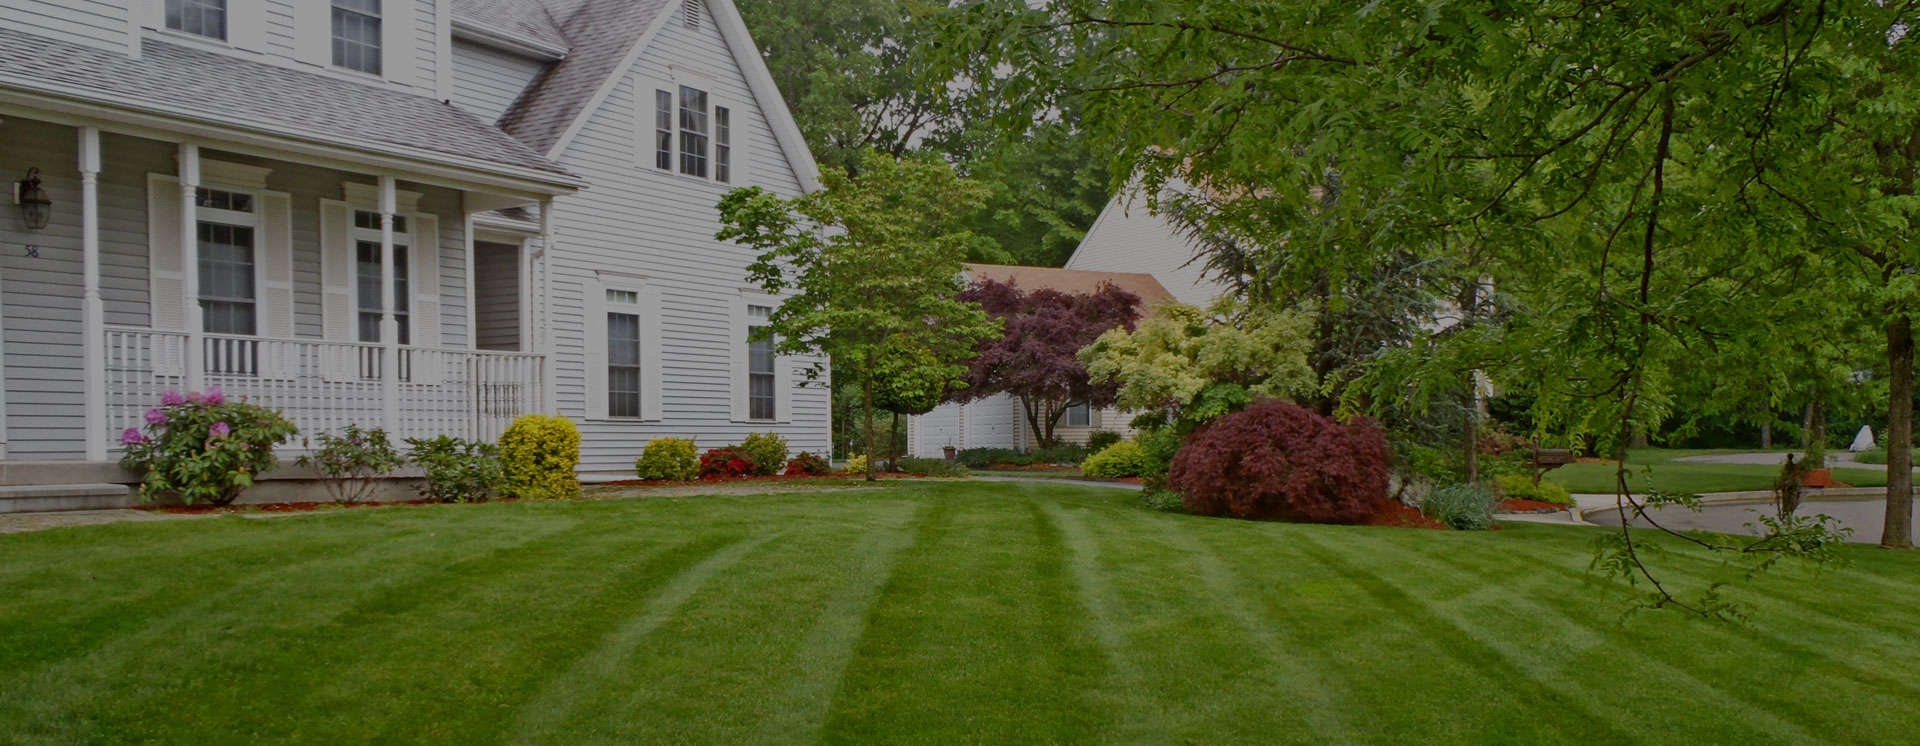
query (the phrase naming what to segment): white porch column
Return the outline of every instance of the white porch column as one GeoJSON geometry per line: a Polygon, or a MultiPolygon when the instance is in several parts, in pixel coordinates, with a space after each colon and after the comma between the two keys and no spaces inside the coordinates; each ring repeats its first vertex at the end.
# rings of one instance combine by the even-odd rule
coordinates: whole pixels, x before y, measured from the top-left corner
{"type": "Polygon", "coordinates": [[[83,309],[83,335],[85,454],[89,461],[104,461],[107,457],[107,435],[105,405],[105,344],[103,304],[100,294],[100,264],[98,176],[101,167],[99,130],[88,126],[79,128],[78,158],[82,190],[83,309]]]}
{"type": "Polygon", "coordinates": [[[396,209],[396,180],[391,175],[381,175],[379,179],[379,202],[382,260],[380,337],[382,344],[382,381],[383,427],[393,439],[402,437],[400,430],[401,420],[399,408],[399,328],[396,316],[396,261],[394,241],[394,222],[396,209]]]}
{"type": "Polygon", "coordinates": [[[555,354],[558,346],[554,342],[552,284],[555,244],[557,236],[552,224],[553,201],[549,199],[541,202],[540,300],[536,307],[539,321],[539,350],[543,353],[542,366],[541,409],[548,414],[557,414],[557,398],[555,388],[555,354]]]}
{"type": "Polygon", "coordinates": [[[200,301],[199,274],[199,246],[197,230],[197,193],[201,176],[199,147],[195,143],[184,142],[179,145],[179,166],[181,246],[183,261],[183,294],[187,337],[186,362],[186,382],[189,390],[198,391],[206,388],[204,316],[200,301]]]}

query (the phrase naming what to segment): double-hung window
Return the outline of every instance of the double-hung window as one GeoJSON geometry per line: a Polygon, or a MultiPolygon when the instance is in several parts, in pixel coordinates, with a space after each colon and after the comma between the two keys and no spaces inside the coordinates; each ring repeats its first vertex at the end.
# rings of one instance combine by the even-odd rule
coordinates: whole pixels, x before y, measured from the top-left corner
{"type": "Polygon", "coordinates": [[[253,194],[206,188],[196,191],[200,302],[203,316],[203,332],[254,337],[258,329],[258,296],[256,282],[256,225],[253,194]]]}
{"type": "Polygon", "coordinates": [[[680,173],[703,178],[708,176],[709,117],[707,92],[686,86],[679,86],[680,173]]]}
{"type": "Polygon", "coordinates": [[[642,415],[641,334],[641,317],[639,313],[639,293],[631,290],[607,289],[606,295],[607,366],[608,416],[616,418],[638,418],[642,415]]]}
{"type": "Polygon", "coordinates": [[[715,137],[714,170],[714,179],[721,183],[731,183],[732,157],[732,132],[731,113],[729,108],[715,106],[714,111],[715,137]]]}
{"type": "MultiPolygon", "coordinates": [[[[332,61],[334,66],[375,75],[382,75],[382,0],[332,0],[331,14],[332,32],[332,61]]],[[[319,0],[301,0],[305,2],[319,2],[319,0]]]]}
{"type": "Polygon", "coordinates": [[[1091,427],[1091,409],[1086,403],[1075,403],[1068,406],[1064,412],[1064,424],[1068,427],[1091,427]]]}
{"type": "MultiPolygon", "coordinates": [[[[356,210],[354,214],[354,229],[358,339],[365,343],[381,343],[380,325],[384,311],[382,285],[384,258],[382,248],[379,212],[356,210]]],[[[410,344],[410,284],[409,249],[412,244],[407,216],[395,215],[393,240],[395,257],[394,292],[395,304],[394,315],[398,325],[398,342],[403,345],[410,344]]]]}
{"type": "Polygon", "coordinates": [[[227,37],[227,0],[165,0],[164,11],[166,28],[173,30],[224,41],[227,37]]]}
{"type": "Polygon", "coordinates": [[[769,306],[752,305],[748,307],[747,352],[748,374],[748,417],[752,420],[773,420],[777,417],[775,358],[774,341],[771,335],[759,336],[761,329],[766,326],[772,310],[769,306]]]}

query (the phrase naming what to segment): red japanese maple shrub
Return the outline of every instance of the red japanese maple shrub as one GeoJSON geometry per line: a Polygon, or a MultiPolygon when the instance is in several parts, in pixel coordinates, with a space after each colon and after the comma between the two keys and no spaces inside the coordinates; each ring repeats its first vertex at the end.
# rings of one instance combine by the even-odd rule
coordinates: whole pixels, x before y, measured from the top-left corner
{"type": "Polygon", "coordinates": [[[755,473],[755,466],[750,456],[743,450],[735,445],[709,450],[701,455],[699,461],[699,471],[701,479],[733,478],[750,476],[755,473]]]}
{"type": "Polygon", "coordinates": [[[1259,520],[1274,519],[1327,523],[1360,522],[1387,500],[1389,460],[1384,434],[1369,420],[1359,419],[1344,425],[1305,408],[1280,401],[1265,401],[1225,416],[1192,434],[1173,460],[1168,486],[1182,494],[1186,509],[1194,514],[1259,520]]]}

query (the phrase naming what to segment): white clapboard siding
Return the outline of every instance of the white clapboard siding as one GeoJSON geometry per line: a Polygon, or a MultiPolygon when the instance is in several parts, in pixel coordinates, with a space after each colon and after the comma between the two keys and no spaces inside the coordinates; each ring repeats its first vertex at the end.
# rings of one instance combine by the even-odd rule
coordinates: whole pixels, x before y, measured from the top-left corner
{"type": "Polygon", "coordinates": [[[778,391],[786,424],[745,422],[735,416],[735,381],[736,325],[752,251],[712,237],[719,229],[716,204],[728,188],[756,184],[788,197],[799,193],[800,185],[712,18],[697,29],[667,22],[641,56],[629,78],[592,113],[559,158],[564,166],[590,180],[591,188],[556,202],[556,221],[563,229],[556,258],[555,297],[556,386],[561,414],[582,419],[584,471],[626,471],[647,441],[656,437],[691,437],[705,447],[737,443],[750,432],[777,430],[794,450],[826,454],[830,448],[828,398],[824,386],[799,387],[812,358],[783,361],[788,380],[778,391]],[[658,313],[643,315],[643,350],[659,372],[642,388],[661,402],[643,401],[643,411],[661,413],[659,422],[611,422],[589,418],[588,314],[585,294],[595,273],[602,270],[646,276],[657,294],[658,313]],[[750,154],[753,162],[731,186],[651,169],[652,158],[638,158],[640,125],[651,121],[653,85],[677,79],[672,65],[699,72],[714,104],[732,109],[736,153],[750,154]]]}
{"type": "Polygon", "coordinates": [[[454,103],[475,113],[488,121],[497,121],[543,70],[544,63],[487,47],[462,41],[455,41],[453,45],[453,87],[454,103]]]}
{"type": "MultiPolygon", "coordinates": [[[[1175,228],[1168,219],[1149,210],[1148,199],[1130,186],[1112,198],[1066,264],[1066,269],[1151,274],[1180,302],[1204,307],[1225,291],[1223,286],[1205,276],[1203,262],[1190,261],[1194,255],[1193,244],[1175,228]]],[[[1171,188],[1182,188],[1176,183],[1171,188]]]]}
{"type": "Polygon", "coordinates": [[[99,0],[0,0],[0,28],[22,31],[63,41],[121,53],[128,52],[131,38],[127,3],[144,4],[150,0],[120,0],[116,2],[103,2],[99,0]]]}

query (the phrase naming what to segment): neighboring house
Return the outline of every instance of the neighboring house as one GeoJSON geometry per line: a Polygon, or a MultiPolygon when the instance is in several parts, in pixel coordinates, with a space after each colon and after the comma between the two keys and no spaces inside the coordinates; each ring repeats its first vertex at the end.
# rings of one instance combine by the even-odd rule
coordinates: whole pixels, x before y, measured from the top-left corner
{"type": "MultiPolygon", "coordinates": [[[[944,404],[927,414],[907,418],[907,447],[909,455],[920,457],[941,457],[945,448],[1004,448],[1024,451],[1034,447],[1035,439],[1018,397],[1003,394],[964,404],[944,404]]],[[[1091,293],[1104,284],[1111,284],[1139,296],[1141,317],[1148,315],[1153,305],[1174,296],[1151,274],[1000,265],[966,264],[969,281],[999,280],[1027,290],[1045,288],[1076,294],[1091,293]]],[[[1130,435],[1130,415],[1111,409],[1095,409],[1082,404],[1067,408],[1055,430],[1056,437],[1065,443],[1085,444],[1093,433],[1106,430],[1130,435]]]]}
{"type": "Polygon", "coordinates": [[[727,189],[755,184],[789,197],[818,186],[816,168],[731,0],[0,0],[0,182],[34,179],[52,203],[43,226],[28,207],[0,202],[0,482],[9,463],[114,460],[120,430],[136,426],[165,389],[214,386],[283,408],[307,434],[354,424],[385,427],[398,437],[450,435],[491,440],[517,414],[555,411],[583,430],[583,472],[625,472],[651,437],[691,437],[716,447],[768,429],[783,433],[795,449],[828,449],[828,392],[799,386],[814,359],[774,357],[766,345],[748,343],[749,328],[775,304],[744,281],[750,252],[717,239],[717,202],[727,189]]]}
{"type": "MultiPolygon", "coordinates": [[[[1180,302],[1205,308],[1229,288],[1206,274],[1204,260],[1195,260],[1195,245],[1167,216],[1152,212],[1138,186],[1129,186],[1111,199],[1064,266],[1068,269],[1104,272],[1143,273],[1153,276],[1180,302]]],[[[1186,187],[1176,182],[1166,188],[1178,191],[1186,187]]]]}

